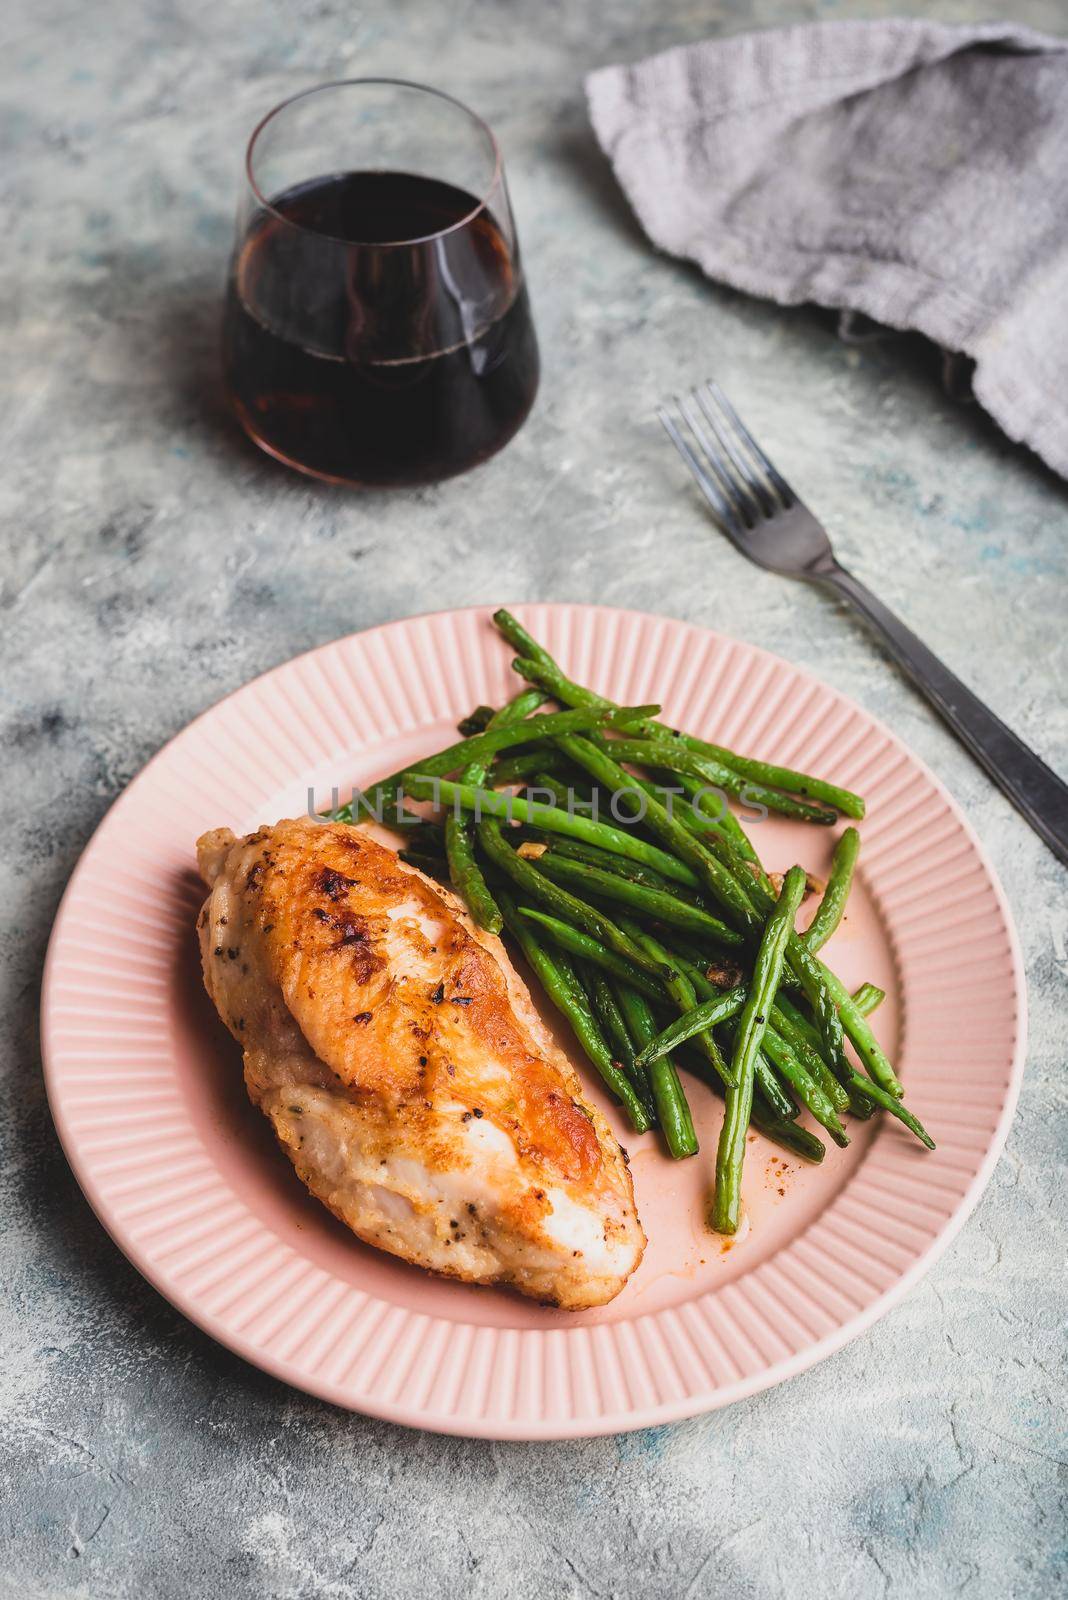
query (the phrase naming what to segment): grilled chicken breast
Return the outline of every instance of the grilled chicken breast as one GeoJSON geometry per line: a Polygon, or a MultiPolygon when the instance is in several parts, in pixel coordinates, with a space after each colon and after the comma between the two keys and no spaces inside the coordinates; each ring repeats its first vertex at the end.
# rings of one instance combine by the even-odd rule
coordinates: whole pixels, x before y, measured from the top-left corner
{"type": "Polygon", "coordinates": [[[197,844],[201,872],[210,890],[199,924],[205,984],[219,1014],[243,1048],[245,1083],[306,1186],[362,1239],[413,1263],[468,1282],[507,1285],[539,1300],[574,1310],[602,1304],[617,1295],[641,1259],[645,1242],[624,1157],[600,1112],[584,1101],[576,1074],[549,1034],[498,940],[476,928],[458,900],[360,829],[305,819],[284,821],[239,840],[225,828],[204,835],[197,844]]]}

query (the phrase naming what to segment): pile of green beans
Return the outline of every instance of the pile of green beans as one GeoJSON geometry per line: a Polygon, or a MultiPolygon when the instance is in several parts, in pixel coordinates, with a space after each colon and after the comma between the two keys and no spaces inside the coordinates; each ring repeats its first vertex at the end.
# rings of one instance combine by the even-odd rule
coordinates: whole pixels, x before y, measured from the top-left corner
{"type": "Polygon", "coordinates": [[[884,993],[868,983],[852,994],[819,956],[844,916],[860,850],[860,833],[848,825],[836,840],[827,886],[803,932],[794,923],[809,884],[802,866],[770,878],[730,802],[821,826],[864,817],[864,801],[850,791],[802,772],[735,753],[660,723],[656,706],[622,707],[574,682],[509,613],[500,610],[493,620],[518,655],[513,664],[526,686],[500,710],[481,705],[459,724],[463,739],[378,782],[335,817],[356,821],[366,812],[405,828],[403,859],[451,883],[480,927],[510,936],[636,1133],[658,1128],[674,1160],[697,1155],[698,1142],[680,1068],[711,1086],[726,1103],[717,1148],[711,1222],[723,1234],[736,1231],[742,1211],[742,1173],[750,1126],[799,1158],[818,1163],[826,1152],[821,1136],[799,1120],[804,1115],[839,1146],[850,1142],[843,1115],[866,1119],[886,1111],[930,1149],[934,1141],[902,1102],[902,1087],[868,1020],[884,993]],[[403,807],[408,799],[443,809],[444,825],[403,807]]]}

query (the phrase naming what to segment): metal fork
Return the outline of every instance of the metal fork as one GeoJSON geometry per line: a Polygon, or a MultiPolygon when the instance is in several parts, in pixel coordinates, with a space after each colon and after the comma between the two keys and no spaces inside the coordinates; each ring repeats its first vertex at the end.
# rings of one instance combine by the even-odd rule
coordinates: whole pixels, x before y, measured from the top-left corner
{"type": "Polygon", "coordinates": [[[879,633],[885,648],[1062,862],[1068,864],[1068,786],[996,716],[878,599],[837,561],[826,530],[795,493],[756,442],[719,386],[711,380],[670,406],[659,406],[657,415],[698,484],[724,531],[743,554],[766,570],[810,581],[846,600],[879,633]]]}

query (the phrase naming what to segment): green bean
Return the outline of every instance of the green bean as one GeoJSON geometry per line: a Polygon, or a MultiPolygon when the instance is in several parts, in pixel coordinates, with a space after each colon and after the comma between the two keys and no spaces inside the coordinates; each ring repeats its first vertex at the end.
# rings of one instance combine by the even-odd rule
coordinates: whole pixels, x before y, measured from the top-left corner
{"type": "MultiPolygon", "coordinates": [[[[732,843],[739,858],[756,862],[756,854],[734,815],[726,805],[714,812],[710,808],[708,786],[676,774],[681,780],[678,786],[690,798],[690,804],[676,809],[675,802],[678,797],[675,789],[636,774],[627,774],[630,790],[639,789],[648,797],[657,801],[697,839],[704,841],[712,831],[732,843]]],[[[614,757],[615,743],[595,738],[590,742],[614,757]]],[[[636,794],[631,820],[641,822],[645,809],[636,794]]]]}
{"type": "MultiPolygon", "coordinates": [[[[741,969],[736,967],[733,957],[725,958],[717,953],[713,955],[701,944],[680,931],[672,930],[671,941],[673,953],[683,956],[694,967],[700,971],[703,983],[711,985],[711,981],[704,969],[710,966],[713,962],[722,963],[724,968],[733,972],[737,971],[737,981],[740,981],[741,969]]],[[[716,981],[714,986],[710,986],[706,998],[712,998],[730,985],[725,979],[716,981]]]]}
{"type": "Polygon", "coordinates": [[[585,814],[589,809],[588,803],[579,799],[573,784],[567,782],[559,775],[542,770],[534,774],[525,794],[527,800],[536,803],[549,803],[567,811],[579,810],[585,814]]]}
{"type": "Polygon", "coordinates": [[[705,1000],[680,1016],[645,1045],[636,1058],[637,1066],[648,1067],[670,1051],[708,1029],[720,1024],[740,1012],[745,1000],[746,988],[739,985],[711,999],[705,1000]]]}
{"type": "Polygon", "coordinates": [[[870,1120],[877,1112],[878,1108],[873,1100],[863,1093],[863,1091],[847,1087],[847,1091],[850,1115],[856,1119],[862,1121],[870,1120]]]}
{"type": "MultiPolygon", "coordinates": [[[[716,852],[735,870],[743,865],[767,885],[757,854],[735,815],[729,808],[713,810],[707,786],[675,773],[680,780],[679,784],[690,803],[676,807],[677,794],[675,786],[668,786],[639,777],[634,780],[647,795],[657,801],[703,844],[711,845],[714,836],[716,852]]],[[[611,752],[612,746],[607,742],[604,748],[611,752]]]]}
{"type": "MultiPolygon", "coordinates": [[[[695,1155],[699,1148],[691,1113],[676,1067],[669,1056],[663,1056],[655,1062],[648,1076],[659,1120],[670,1155],[677,1160],[695,1155]]],[[[652,1010],[645,996],[624,983],[616,983],[616,992],[633,1047],[640,1050],[656,1034],[656,1024],[652,1010]]]]}
{"type": "MultiPolygon", "coordinates": [[[[934,1149],[933,1142],[918,1120],[902,1106],[899,1098],[849,1068],[840,1087],[845,1090],[851,1114],[862,1120],[868,1120],[878,1106],[900,1116],[900,1120],[924,1142],[934,1149]]],[[[802,1039],[815,1054],[814,1042],[819,1041],[819,1034],[798,1011],[781,990],[771,1013],[771,1026],[796,1050],[796,1043],[789,1030],[796,1025],[802,1039]]],[[[862,984],[850,1000],[862,1018],[876,1008],[885,997],[885,991],[870,983],[862,984]]],[[[675,951],[670,951],[671,956],[680,960],[684,972],[696,986],[704,976],[675,951]]],[[[815,1079],[825,1091],[837,1110],[844,1109],[822,1077],[815,1079]]],[[[723,997],[705,979],[704,986],[712,1003],[723,997]]],[[[808,1057],[798,1051],[802,1064],[808,1067],[808,1057]]]]}
{"type": "MultiPolygon", "coordinates": [[[[809,1046],[811,1050],[818,1052],[821,1042],[819,1033],[781,990],[776,1003],[776,1012],[785,1016],[790,1026],[809,1046]]],[[[847,1086],[848,1073],[843,1075],[844,1081],[839,1081],[839,1091],[845,1094],[851,1114],[862,1120],[870,1119],[876,1108],[874,1102],[847,1086]]],[[[862,1015],[867,1016],[885,997],[885,992],[871,984],[865,984],[858,989],[853,997],[854,1003],[862,1015]]],[[[821,1076],[820,1081],[826,1089],[828,1085],[821,1076]]]]}
{"type": "MultiPolygon", "coordinates": [[[[525,827],[521,830],[524,841],[546,845],[547,854],[537,857],[544,870],[545,861],[551,858],[558,862],[562,858],[589,866],[672,896],[678,901],[711,915],[709,897],[669,879],[656,869],[641,862],[578,840],[525,827]]],[[[673,942],[680,944],[681,936],[676,929],[673,933],[673,942]]],[[[709,954],[702,952],[704,960],[709,960],[709,954]]]]}
{"type": "Polygon", "coordinates": [[[845,1109],[849,1102],[848,1095],[820,1052],[821,1041],[817,1032],[814,1041],[795,1023],[794,1015],[796,1011],[788,997],[780,991],[771,1013],[771,1022],[776,1031],[794,1051],[805,1068],[838,1112],[845,1109]]]}
{"type": "MultiPolygon", "coordinates": [[[[672,951],[628,919],[624,919],[621,924],[631,937],[679,969],[674,991],[668,991],[684,1014],[697,1005],[696,990],[697,975],[686,970],[685,963],[680,962],[672,951]]],[[[769,1062],[761,1055],[756,1068],[757,1080],[771,1110],[777,1115],[788,1118],[796,1114],[796,1108],[792,1100],[777,1080],[769,1062]]],[[[720,1082],[726,1083],[729,1076],[729,1069],[711,1031],[705,1030],[696,1039],[696,1046],[716,1074],[720,1082]]],[[[702,977],[706,990],[710,987],[702,977]]]]}
{"type": "Polygon", "coordinates": [[[818,1123],[824,1127],[836,1144],[844,1148],[849,1144],[849,1137],[837,1115],[836,1106],[788,1043],[769,1021],[763,1036],[762,1049],[818,1123]]]}
{"type": "MultiPolygon", "coordinates": [[[[539,717],[536,724],[529,716],[516,724],[477,734],[420,759],[419,771],[424,775],[439,776],[461,769],[471,763],[485,760],[504,749],[533,740],[549,740],[556,731],[567,731],[568,719],[594,717],[593,726],[604,726],[604,712],[597,708],[576,708],[539,717]]],[[[368,790],[353,795],[349,816],[365,814],[389,825],[403,825],[401,802],[404,796],[406,771],[401,770],[375,782],[368,790]]],[[[648,707],[633,707],[610,713],[610,725],[629,727],[648,707]]]]}
{"type": "Polygon", "coordinates": [[[759,867],[759,858],[741,823],[724,800],[721,805],[714,808],[707,786],[700,780],[683,773],[675,773],[681,787],[689,798],[696,821],[701,822],[696,816],[697,810],[719,829],[722,834],[732,843],[739,856],[759,867]]]}
{"type": "MultiPolygon", "coordinates": [[[[554,659],[522,626],[514,616],[504,608],[500,608],[493,614],[493,622],[506,640],[523,656],[548,668],[563,676],[554,659]]],[[[592,695],[592,690],[583,692],[592,695]]]]}
{"type": "Polygon", "coordinates": [[[743,894],[748,899],[744,886],[753,878],[770,892],[772,887],[763,870],[755,851],[732,813],[728,810],[724,816],[730,819],[731,829],[710,815],[706,804],[708,797],[700,785],[694,784],[689,790],[691,805],[675,808],[676,792],[639,777],[634,780],[649,797],[659,802],[670,815],[680,822],[720,863],[732,877],[743,885],[743,894]]]}
{"type": "Polygon", "coordinates": [[[549,953],[530,926],[524,923],[511,896],[503,891],[499,896],[499,904],[506,926],[516,939],[529,966],[538,978],[551,1002],[568,1020],[581,1046],[608,1088],[622,1104],[636,1132],[646,1132],[651,1125],[651,1118],[627,1075],[615,1065],[591,1011],[587,1000],[567,956],[561,952],[549,953]]]}
{"type": "Polygon", "coordinates": [[[567,765],[566,760],[560,753],[535,747],[527,752],[523,752],[498,762],[493,767],[493,786],[498,787],[507,787],[524,781],[534,775],[543,771],[550,773],[557,769],[564,770],[567,765]]]}
{"type": "MultiPolygon", "coordinates": [[[[769,893],[773,893],[772,885],[763,869],[756,851],[734,813],[727,809],[722,816],[711,811],[711,801],[706,788],[681,774],[676,774],[684,791],[690,799],[690,805],[682,808],[676,813],[687,827],[712,850],[726,867],[737,875],[755,878],[769,893]]],[[[668,796],[674,797],[674,790],[653,784],[646,791],[665,803],[668,796]]]]}
{"type": "Polygon", "coordinates": [[[618,1062],[626,1072],[651,1119],[653,1127],[657,1121],[657,1109],[648,1075],[634,1066],[634,1052],[628,1028],[615,989],[600,969],[594,966],[579,967],[578,972],[605,1039],[614,1050],[618,1062]]]}
{"type": "Polygon", "coordinates": [[[833,809],[855,820],[864,819],[866,807],[863,798],[853,792],[801,771],[743,756],[715,744],[682,734],[682,740],[690,749],[721,761],[742,775],[764,785],[801,796],[833,809]]]}
{"type": "Polygon", "coordinates": [[[663,996],[662,986],[654,982],[644,972],[573,925],[533,907],[521,906],[519,915],[547,931],[555,944],[568,953],[600,967],[652,999],[661,1000],[663,996]]]}
{"type": "MultiPolygon", "coordinates": [[[[776,1076],[770,1062],[762,1052],[757,1061],[754,1105],[760,1101],[768,1117],[778,1120],[791,1121],[799,1115],[800,1107],[788,1089],[776,1076]]],[[[722,1079],[710,1069],[704,1057],[694,1053],[689,1043],[678,1047],[678,1063],[696,1076],[723,1099],[725,1087],[722,1079]]]]}
{"type": "MultiPolygon", "coordinates": [[[[782,1075],[804,1104],[838,1144],[844,1147],[849,1141],[836,1112],[849,1104],[849,1097],[840,1084],[828,1074],[834,1093],[826,1089],[822,1080],[809,1064],[812,1057],[826,1070],[820,1058],[797,1049],[781,1025],[783,1020],[777,1006],[772,1006],[762,1048],[772,1064],[782,1075]]],[[[698,1029],[690,1026],[695,1018],[704,1015],[707,1026],[726,1024],[742,1009],[747,991],[742,985],[718,993],[702,974],[687,962],[683,962],[683,969],[699,993],[705,993],[707,997],[694,1013],[666,1029],[651,1049],[672,1048],[698,1029]]],[[[654,1056],[644,1051],[638,1065],[648,1065],[654,1056]]]]}
{"type": "MultiPolygon", "coordinates": [[[[805,800],[815,802],[821,816],[810,820],[823,820],[822,808],[831,808],[859,821],[865,814],[865,802],[859,795],[807,773],[742,756],[721,746],[669,728],[662,723],[650,719],[638,730],[641,737],[676,746],[727,769],[731,775],[724,783],[715,785],[736,794],[746,803],[757,805],[757,791],[802,796],[805,800]]],[[[513,666],[520,675],[540,684],[562,703],[571,705],[612,703],[566,678],[557,667],[537,662],[527,655],[513,661],[513,666]]]]}
{"type": "MultiPolygon", "coordinates": [[[[769,1025],[791,1050],[808,1076],[818,1087],[836,1112],[845,1109],[850,1097],[819,1054],[820,1038],[814,1029],[794,1027],[793,1016],[801,1017],[781,989],[770,1014],[769,1025]]],[[[717,1001],[724,991],[724,984],[711,982],[701,966],[702,954],[696,951],[690,941],[672,934],[672,959],[680,960],[698,995],[711,1002],[717,1001]]]]}
{"type": "Polygon", "coordinates": [[[788,937],[807,881],[803,869],[794,866],[787,872],[779,899],[766,924],[756,956],[751,985],[737,1025],[731,1066],[735,1084],[727,1088],[725,1113],[717,1152],[713,1226],[720,1233],[733,1234],[737,1229],[740,1208],[742,1167],[744,1162],[746,1135],[752,1109],[755,1069],[767,1024],[767,1019],[780,983],[788,937]]]}
{"type": "MultiPolygon", "coordinates": [[[[750,931],[759,929],[760,923],[745,891],[726,868],[656,799],[646,795],[644,823],[671,850],[732,914],[734,920],[750,931]]],[[[569,757],[616,793],[634,788],[634,780],[618,763],[591,742],[573,735],[566,735],[556,741],[569,757]]]]}
{"type": "Polygon", "coordinates": [[[614,986],[618,1000],[626,1022],[637,1066],[638,1055],[658,1032],[655,1015],[646,994],[632,987],[625,980],[617,979],[614,986]]]}
{"type": "MultiPolygon", "coordinates": [[[[823,803],[858,821],[866,812],[862,798],[849,791],[802,772],[741,756],[723,747],[674,731],[662,724],[651,723],[643,735],[679,739],[691,749],[733,767],[736,771],[761,783],[823,803]]],[[[533,639],[511,614],[502,609],[495,613],[494,622],[507,640],[525,660],[522,667],[517,664],[516,669],[527,677],[524,667],[529,665],[539,669],[538,681],[562,704],[599,703],[604,698],[576,684],[565,676],[551,655],[533,639]]]]}
{"type": "Polygon", "coordinates": [[[457,805],[485,816],[493,816],[530,824],[538,829],[572,837],[649,865],[671,880],[696,888],[697,876],[686,864],[670,854],[623,830],[555,807],[529,803],[517,796],[498,794],[493,790],[460,784],[412,770],[404,775],[407,792],[411,798],[451,806],[457,805]]]}
{"type": "Polygon", "coordinates": [[[681,1160],[697,1155],[700,1147],[694,1126],[691,1111],[675,1065],[668,1057],[657,1062],[650,1075],[651,1086],[661,1127],[672,1159],[681,1160]]]}
{"type": "Polygon", "coordinates": [[[832,866],[821,902],[802,938],[808,949],[814,953],[825,945],[838,927],[844,912],[860,847],[860,835],[854,827],[847,827],[836,843],[832,858],[832,866]]]}
{"type": "Polygon", "coordinates": [[[842,1023],[872,1080],[888,1093],[900,1100],[903,1089],[888,1058],[882,1050],[862,1011],[858,1008],[849,992],[833,972],[819,962],[832,1001],[838,1009],[842,1023]]]}
{"type": "Polygon", "coordinates": [[[825,1148],[821,1140],[807,1129],[791,1121],[777,1118],[755,1103],[750,1117],[751,1122],[764,1136],[792,1153],[818,1165],[824,1159],[825,1148]]]}
{"type": "MultiPolygon", "coordinates": [[[[681,1012],[686,1013],[693,1010],[697,1003],[693,988],[685,974],[678,970],[673,970],[670,977],[664,976],[662,980],[666,992],[681,1012]]],[[[730,1082],[730,1071],[714,1038],[710,1031],[705,1030],[695,1036],[696,1045],[712,1068],[726,1084],[730,1082]]],[[[629,919],[624,919],[621,924],[634,941],[662,961],[665,967],[671,970],[672,964],[665,948],[649,933],[641,929],[629,919]]]]}
{"type": "Polygon", "coordinates": [[[610,747],[619,761],[677,772],[703,781],[706,786],[735,796],[754,808],[760,807],[794,819],[827,825],[835,822],[835,812],[809,804],[743,777],[712,757],[689,750],[681,740],[627,738],[611,741],[610,747]]]}
{"type": "Polygon", "coordinates": [[[542,769],[545,774],[553,777],[555,782],[560,785],[564,794],[571,797],[570,804],[580,809],[589,809],[592,816],[597,805],[597,815],[601,814],[600,797],[595,791],[595,787],[584,772],[574,766],[559,750],[546,751],[546,761],[542,769]]]}
{"type": "Polygon", "coordinates": [[[594,965],[579,969],[579,976],[588,995],[594,1012],[606,1040],[612,1048],[614,1057],[633,1080],[635,1060],[633,1048],[625,1021],[614,992],[605,974],[594,965]]]}
{"type": "Polygon", "coordinates": [[[617,792],[591,780],[587,773],[581,772],[582,787],[575,782],[576,768],[572,765],[570,769],[572,775],[568,783],[556,782],[557,803],[569,810],[577,809],[597,820],[610,819],[611,825],[628,830],[642,821],[636,809],[640,804],[640,797],[637,793],[638,779],[629,779],[629,791],[617,792]]]}
{"type": "Polygon", "coordinates": [[[884,990],[869,982],[864,982],[854,993],[852,997],[854,1005],[866,1017],[882,1003],[886,996],[884,990]]]}
{"type": "Polygon", "coordinates": [[[662,964],[628,938],[612,920],[595,907],[550,880],[532,863],[520,857],[505,839],[500,819],[489,817],[478,824],[478,838],[481,849],[494,865],[505,873],[530,897],[544,905],[551,913],[576,926],[654,978],[661,976],[662,964]]]}
{"type": "MultiPolygon", "coordinates": [[[[799,982],[816,1018],[824,1052],[833,1069],[840,1077],[848,1069],[844,1053],[845,1001],[851,1006],[851,998],[829,969],[810,952],[796,933],[791,932],[787,942],[786,959],[790,969],[799,982]]],[[[775,909],[775,897],[740,864],[734,864],[733,880],[760,914],[767,916],[775,909]]],[[[857,1013],[861,1029],[866,1026],[857,1013]]],[[[728,864],[724,870],[733,871],[728,864]]]]}
{"type": "Polygon", "coordinates": [[[569,794],[568,787],[553,773],[538,771],[530,775],[522,790],[523,798],[530,803],[549,804],[567,810],[569,794]]]}
{"type": "Polygon", "coordinates": [[[813,1050],[820,1052],[823,1047],[821,1036],[818,1029],[814,1023],[782,988],[777,996],[776,1005],[786,1020],[789,1028],[795,1034],[804,1038],[813,1050]]]}
{"type": "MultiPolygon", "coordinates": [[[[871,1078],[890,1094],[900,1098],[903,1091],[891,1064],[879,1045],[866,1019],[866,1008],[860,1006],[834,973],[823,963],[815,958],[815,965],[824,980],[830,1000],[837,1009],[845,1031],[857,1050],[871,1078]]],[[[847,1062],[838,1075],[845,1083],[850,1069],[847,1062]]],[[[809,961],[814,959],[807,952],[809,961]]]]}
{"type": "Polygon", "coordinates": [[[787,944],[786,958],[791,970],[799,981],[813,1011],[818,1027],[823,1048],[833,1070],[841,1071],[845,1062],[843,1030],[844,1024],[830,980],[832,976],[822,963],[815,961],[796,935],[792,933],[787,944]]]}
{"type": "MultiPolygon", "coordinates": [[[[444,828],[445,849],[452,885],[463,898],[474,921],[492,934],[501,934],[503,919],[476,858],[474,834],[470,821],[462,814],[454,812],[446,817],[444,828]]],[[[486,726],[489,732],[521,722],[542,703],[533,690],[517,695],[509,704],[492,714],[486,726]]],[[[470,761],[463,769],[462,776],[465,782],[479,784],[486,782],[493,755],[470,761]]]]}
{"type": "Polygon", "coordinates": [[[691,905],[707,911],[710,907],[707,898],[677,882],[673,882],[657,870],[638,861],[564,836],[541,833],[536,829],[523,829],[523,837],[534,842],[546,844],[553,857],[578,861],[661,891],[674,894],[691,905]]]}
{"type": "Polygon", "coordinates": [[[470,737],[485,730],[495,714],[493,707],[486,705],[479,705],[457,724],[457,730],[465,737],[470,737]]]}
{"type": "Polygon", "coordinates": [[[782,1120],[794,1121],[799,1117],[801,1108],[799,1103],[785,1084],[776,1078],[762,1051],[758,1063],[754,1096],[754,1109],[760,1102],[769,1117],[780,1118],[780,1113],[777,1108],[780,1100],[785,1102],[787,1111],[782,1120]],[[760,1062],[766,1063],[768,1080],[775,1083],[778,1093],[774,1099],[768,1097],[760,1071],[760,1062]]]}
{"type": "MultiPolygon", "coordinates": [[[[524,716],[513,722],[507,721],[494,728],[460,741],[420,760],[419,771],[442,776],[475,762],[484,762],[504,749],[536,741],[547,741],[560,735],[582,731],[589,727],[610,726],[632,723],[642,715],[646,707],[631,707],[605,712],[597,708],[580,708],[547,714],[538,717],[524,716]]],[[[394,776],[399,780],[405,775],[402,770],[394,776]]],[[[393,783],[394,778],[382,780],[385,784],[393,783]]]]}
{"type": "MultiPolygon", "coordinates": [[[[770,1116],[791,1120],[799,1115],[800,1107],[786,1084],[778,1078],[770,1062],[762,1053],[757,1065],[755,1093],[770,1116]]],[[[680,1065],[693,1073],[722,1097],[724,1090],[723,1080],[709,1072],[702,1056],[695,1055],[691,1043],[684,1043],[673,1052],[680,1065]]],[[[683,969],[693,982],[697,997],[712,998],[723,991],[714,991],[710,985],[698,987],[695,971],[682,963],[683,969]]]]}
{"type": "Polygon", "coordinates": [[[628,878],[579,862],[553,856],[550,850],[538,859],[538,870],[552,879],[597,898],[618,902],[661,922],[685,928],[728,946],[742,944],[742,937],[719,919],[667,893],[633,881],[628,878]]]}
{"type": "MultiPolygon", "coordinates": [[[[770,1012],[768,1026],[769,1035],[774,1034],[796,1059],[796,1065],[782,1056],[782,1051],[765,1040],[765,1049],[772,1061],[792,1084],[812,1113],[840,1144],[844,1133],[836,1114],[851,1105],[851,1096],[831,1071],[818,1051],[822,1041],[814,1029],[801,1028],[794,1020],[801,1015],[781,989],[770,1012]],[[812,1086],[811,1091],[805,1081],[797,1077],[798,1065],[812,1086]],[[826,1116],[828,1105],[835,1116],[832,1122],[826,1116]]],[[[721,991],[684,960],[683,966],[698,992],[713,1001],[721,991]]],[[[676,947],[671,953],[677,959],[677,942],[673,941],[676,947]]]]}
{"type": "Polygon", "coordinates": [[[917,1118],[904,1106],[899,1098],[855,1071],[851,1071],[847,1083],[849,1087],[898,1119],[929,1149],[936,1149],[936,1143],[917,1118]]]}
{"type": "MultiPolygon", "coordinates": [[[[861,1089],[845,1086],[851,1114],[859,1120],[869,1120],[879,1108],[873,1099],[869,1098],[861,1089]]],[[[869,1015],[885,998],[885,991],[870,983],[864,983],[854,992],[853,999],[854,1003],[864,1016],[869,1015]]]]}
{"type": "MultiPolygon", "coordinates": [[[[787,947],[787,958],[791,971],[801,985],[817,1017],[823,1046],[835,1070],[840,1073],[846,1070],[843,1041],[843,1026],[836,995],[831,997],[829,971],[814,958],[796,934],[792,934],[787,947]]],[[[705,836],[705,848],[741,898],[760,914],[758,921],[769,914],[776,902],[770,883],[760,868],[756,876],[750,865],[738,856],[732,845],[722,834],[712,829],[705,836]]],[[[753,924],[739,916],[738,920],[752,932],[753,924]]],[[[734,908],[727,900],[720,900],[729,910],[734,908]]]]}

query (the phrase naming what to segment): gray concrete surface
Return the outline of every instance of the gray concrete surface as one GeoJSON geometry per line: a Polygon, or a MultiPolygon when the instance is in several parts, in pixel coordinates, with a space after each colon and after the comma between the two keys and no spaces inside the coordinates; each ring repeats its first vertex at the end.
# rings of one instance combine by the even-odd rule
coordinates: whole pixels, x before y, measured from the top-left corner
{"type": "MultiPolygon", "coordinates": [[[[1065,1591],[1065,1027],[1068,927],[1065,875],[851,622],[817,596],[751,570],[712,532],[649,418],[659,393],[714,368],[830,525],[850,563],[1051,760],[1068,770],[1068,503],[1064,486],[939,391],[934,363],[907,343],[847,349],[815,312],[781,312],[719,290],[645,248],[590,139],[579,86],[584,69],[687,39],[790,19],[928,12],[945,19],[994,18],[998,5],[664,0],[608,4],[253,1],[15,0],[4,9],[0,421],[3,438],[0,921],[4,973],[0,1340],[0,1594],[22,1597],[149,1597],[664,1596],[1048,1597],[1065,1591]],[[1004,1156],[972,1221],[927,1279],[871,1332],[809,1374],[722,1414],[643,1434],[556,1446],[500,1446],[423,1436],[331,1410],[252,1371],[191,1328],[141,1281],[95,1223],[59,1152],[41,1089],[36,1026],[40,965],[57,900],[73,864],[113,796],[167,737],[233,686],[321,640],[423,608],[524,598],[598,599],[698,619],[784,652],[890,721],[948,783],[987,843],[1018,917],[1031,987],[1032,1035],[1023,1101],[1004,1156]],[[322,491],[246,448],[221,406],[213,351],[242,138],[265,107],[311,81],[378,70],[430,79],[470,100],[499,130],[508,160],[546,365],[540,403],[516,443],[476,475],[426,492],[385,497],[322,491]]],[[[1022,0],[1013,15],[1054,31],[1068,22],[1060,0],[1022,0]]]]}

